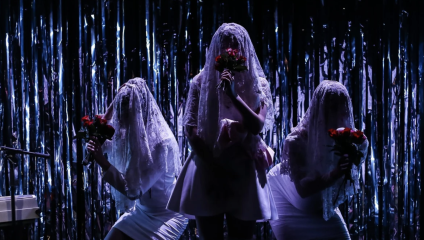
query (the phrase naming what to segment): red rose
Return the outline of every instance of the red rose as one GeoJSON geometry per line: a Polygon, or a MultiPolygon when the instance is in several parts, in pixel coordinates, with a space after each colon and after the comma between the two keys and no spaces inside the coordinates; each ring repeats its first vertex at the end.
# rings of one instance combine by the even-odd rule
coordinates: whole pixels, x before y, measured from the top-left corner
{"type": "Polygon", "coordinates": [[[87,126],[91,126],[94,122],[95,121],[89,121],[88,123],[87,121],[87,126]]]}
{"type": "Polygon", "coordinates": [[[85,116],[81,119],[83,123],[84,128],[85,127],[89,126],[90,120],[88,115],[86,116],[85,116]]]}
{"type": "Polygon", "coordinates": [[[363,134],[364,133],[358,130],[357,131],[353,131],[352,134],[353,137],[357,139],[362,139],[363,134]]]}
{"type": "Polygon", "coordinates": [[[350,137],[351,133],[351,128],[345,128],[341,133],[343,137],[350,137]]]}
{"type": "Polygon", "coordinates": [[[241,55],[240,60],[241,60],[245,62],[246,61],[246,57],[242,56],[241,55]]]}
{"type": "Polygon", "coordinates": [[[215,60],[217,63],[221,58],[220,54],[219,56],[216,57],[215,60]]]}
{"type": "Polygon", "coordinates": [[[88,114],[87,116],[85,116],[81,119],[83,123],[84,121],[84,123],[90,121],[88,114]]]}
{"type": "Polygon", "coordinates": [[[227,51],[225,52],[227,52],[229,56],[235,56],[235,50],[234,50],[230,48],[229,48],[225,50],[227,51]]]}
{"type": "Polygon", "coordinates": [[[107,120],[106,120],[102,118],[100,120],[100,124],[104,125],[107,124],[107,120]]]}
{"type": "Polygon", "coordinates": [[[357,144],[362,144],[366,139],[366,138],[363,132],[359,130],[352,132],[353,142],[357,144]]]}
{"type": "Polygon", "coordinates": [[[331,138],[336,138],[338,135],[337,130],[333,129],[329,129],[328,132],[331,138]]]}

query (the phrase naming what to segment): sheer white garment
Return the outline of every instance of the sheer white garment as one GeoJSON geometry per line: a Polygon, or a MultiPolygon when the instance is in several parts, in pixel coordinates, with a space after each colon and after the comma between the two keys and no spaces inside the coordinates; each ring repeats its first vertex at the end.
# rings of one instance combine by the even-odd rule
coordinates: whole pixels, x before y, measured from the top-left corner
{"type": "Polygon", "coordinates": [[[181,215],[165,209],[181,168],[179,160],[179,154],[178,145],[172,133],[162,115],[144,80],[139,77],[128,81],[120,90],[113,102],[113,114],[111,123],[115,129],[115,134],[112,140],[107,142],[103,148],[112,164],[108,170],[104,172],[103,179],[113,187],[111,192],[116,202],[116,208],[122,212],[127,211],[117,222],[114,227],[119,229],[134,239],[148,239],[144,237],[160,239],[176,239],[185,229],[188,220],[181,215]]]}
{"type": "Polygon", "coordinates": [[[110,162],[117,170],[125,175],[126,182],[124,195],[116,189],[112,192],[115,198],[118,210],[124,211],[130,208],[134,205],[136,199],[147,192],[156,181],[166,173],[170,172],[173,176],[177,176],[181,169],[181,165],[179,160],[178,145],[153,96],[150,92],[144,79],[136,78],[126,82],[114,99],[112,120],[110,122],[115,129],[115,134],[108,147],[104,146],[104,151],[108,154],[110,162]],[[158,147],[162,151],[155,151],[158,147]]]}
{"type": "Polygon", "coordinates": [[[210,164],[192,152],[186,161],[167,208],[174,211],[195,216],[211,216],[223,213],[231,213],[234,217],[245,220],[275,219],[277,215],[271,192],[267,183],[265,169],[256,167],[255,154],[259,153],[265,156],[262,151],[263,147],[260,136],[245,132],[237,135],[239,139],[231,145],[218,141],[218,137],[222,132],[221,124],[225,122],[238,124],[243,122],[242,116],[225,93],[216,87],[220,80],[220,73],[214,69],[215,57],[220,54],[222,38],[230,36],[236,38],[241,55],[246,56],[246,64],[248,71],[235,74],[235,90],[251,109],[255,111],[264,103],[267,107],[268,111],[263,131],[270,129],[273,123],[273,117],[272,98],[268,84],[258,60],[247,32],[242,26],[233,23],[222,25],[214,35],[207,53],[204,70],[193,78],[190,86],[184,118],[184,126],[197,127],[198,134],[213,152],[217,160],[216,164],[210,164]]]}
{"type": "Polygon", "coordinates": [[[272,128],[274,120],[274,115],[272,101],[272,97],[269,86],[259,61],[256,55],[253,45],[247,32],[242,26],[232,23],[224,23],[216,32],[213,37],[207,53],[205,64],[203,70],[194,81],[195,82],[193,92],[199,92],[198,96],[189,93],[187,104],[187,109],[192,107],[193,111],[185,114],[185,126],[197,126],[198,134],[212,149],[218,136],[221,120],[226,119],[242,122],[242,117],[241,115],[225,92],[216,88],[220,80],[220,73],[215,68],[215,58],[221,54],[221,43],[225,37],[230,36],[237,39],[238,47],[241,55],[246,57],[246,61],[247,71],[239,72],[235,73],[234,79],[236,92],[250,108],[254,111],[258,109],[261,103],[265,104],[268,109],[263,131],[264,132],[272,128]],[[191,106],[194,104],[198,106],[191,106]]]}
{"type": "MultiPolygon", "coordinates": [[[[118,220],[113,227],[118,229],[133,239],[159,239],[163,240],[174,239],[179,239],[181,235],[184,231],[188,223],[188,219],[178,213],[173,212],[166,209],[166,204],[175,185],[175,176],[170,172],[165,172],[151,187],[149,191],[142,195],[132,208],[126,211],[118,220]]],[[[125,176],[121,173],[112,165],[104,174],[103,179],[111,184],[114,188],[123,193],[126,192],[125,186],[126,182],[125,176]]]]}
{"type": "Polygon", "coordinates": [[[293,182],[291,180],[289,176],[280,174],[280,164],[276,164],[267,174],[268,180],[271,187],[278,214],[278,220],[271,220],[270,224],[277,240],[297,239],[312,240],[326,240],[330,239],[339,240],[346,240],[350,238],[346,225],[337,207],[334,211],[334,214],[326,221],[322,216],[322,201],[320,193],[314,195],[306,198],[300,197],[293,182]]]}
{"type": "MultiPolygon", "coordinates": [[[[351,100],[344,85],[335,81],[324,80],[315,90],[309,107],[303,118],[300,122],[287,137],[284,143],[281,173],[290,175],[293,181],[299,181],[304,177],[316,174],[322,175],[327,174],[335,168],[340,158],[335,153],[330,151],[330,146],[334,145],[334,141],[329,136],[327,131],[331,128],[336,129],[340,127],[348,127],[354,129],[354,121],[351,100]]],[[[354,164],[352,168],[353,185],[349,182],[343,186],[342,185],[344,178],[340,178],[335,184],[321,191],[323,213],[323,217],[326,221],[333,216],[335,208],[346,200],[346,197],[354,194],[355,189],[359,188],[358,174],[359,170],[354,164]]],[[[358,148],[365,154],[361,161],[365,160],[368,143],[367,140],[358,148]]]]}

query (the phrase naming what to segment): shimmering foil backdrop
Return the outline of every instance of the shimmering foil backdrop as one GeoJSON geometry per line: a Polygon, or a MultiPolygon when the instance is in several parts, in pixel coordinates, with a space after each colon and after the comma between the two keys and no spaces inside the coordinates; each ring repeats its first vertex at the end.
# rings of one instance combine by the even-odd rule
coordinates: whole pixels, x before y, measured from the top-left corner
{"type": "MultiPolygon", "coordinates": [[[[424,14],[424,2],[403,0],[349,1],[270,0],[266,1],[183,0],[141,1],[117,0],[0,0],[0,56],[1,96],[0,105],[1,129],[0,144],[28,150],[49,153],[52,157],[47,160],[24,157],[19,161],[17,194],[35,194],[42,210],[41,217],[32,228],[33,239],[102,239],[118,216],[109,195],[109,185],[101,182],[101,170],[93,165],[87,168],[79,164],[85,154],[83,142],[71,140],[81,126],[80,117],[104,112],[120,85],[132,77],[140,76],[146,79],[172,129],[178,138],[184,160],[187,150],[186,143],[178,127],[190,81],[202,68],[208,45],[215,30],[224,22],[237,22],[247,29],[255,45],[258,56],[270,82],[277,110],[275,128],[264,137],[276,151],[276,161],[278,163],[284,139],[304,114],[315,87],[325,78],[343,82],[350,92],[353,102],[356,126],[364,130],[371,142],[364,172],[365,182],[358,196],[350,199],[341,207],[353,239],[419,239],[422,159],[421,125],[424,108],[424,14]]],[[[0,158],[0,196],[10,195],[5,160],[0,158]]],[[[258,223],[257,239],[272,239],[272,232],[268,224],[258,223]]],[[[195,239],[195,223],[191,222],[182,239],[195,239]]]]}

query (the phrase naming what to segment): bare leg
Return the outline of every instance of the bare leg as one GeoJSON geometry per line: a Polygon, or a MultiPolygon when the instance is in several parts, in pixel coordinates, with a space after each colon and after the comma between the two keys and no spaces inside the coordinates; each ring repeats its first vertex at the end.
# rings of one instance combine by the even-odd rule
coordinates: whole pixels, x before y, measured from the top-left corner
{"type": "Polygon", "coordinates": [[[128,236],[118,229],[114,228],[112,228],[107,235],[104,240],[134,240],[128,236]]]}
{"type": "Polygon", "coordinates": [[[253,237],[255,230],[255,225],[256,221],[246,221],[240,220],[228,214],[226,214],[226,218],[228,227],[228,233],[229,239],[245,240],[249,239],[253,239],[253,237]]]}
{"type": "Polygon", "coordinates": [[[224,228],[223,224],[224,214],[220,214],[220,215],[204,217],[196,216],[196,220],[197,228],[199,232],[200,240],[224,240],[223,233],[224,228]]]}

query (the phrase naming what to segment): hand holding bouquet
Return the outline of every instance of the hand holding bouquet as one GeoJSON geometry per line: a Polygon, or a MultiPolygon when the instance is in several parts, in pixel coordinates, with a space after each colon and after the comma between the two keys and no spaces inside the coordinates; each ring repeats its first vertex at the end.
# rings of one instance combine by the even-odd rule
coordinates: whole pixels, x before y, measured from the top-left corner
{"type": "MultiPolygon", "coordinates": [[[[234,49],[228,48],[225,52],[215,58],[215,69],[221,73],[225,71],[227,71],[232,75],[236,72],[241,72],[247,70],[247,66],[243,65],[246,61],[246,57],[240,55],[238,50],[234,49]]],[[[225,88],[225,83],[222,78],[220,82],[217,86],[217,88],[225,88]]]]}
{"type": "MultiPolygon", "coordinates": [[[[74,138],[84,139],[87,143],[92,137],[96,137],[102,145],[107,139],[111,140],[115,132],[115,130],[112,126],[107,124],[107,120],[103,119],[100,115],[96,115],[93,121],[88,117],[90,116],[85,116],[81,119],[83,123],[82,127],[74,138]]],[[[91,153],[88,153],[83,161],[83,165],[88,165],[93,159],[91,153]]]]}
{"type": "MultiPolygon", "coordinates": [[[[331,146],[333,151],[338,152],[335,154],[340,156],[344,154],[348,154],[350,159],[352,159],[352,163],[359,167],[362,157],[364,156],[362,152],[358,150],[358,145],[360,145],[367,139],[363,132],[356,130],[356,131],[350,128],[340,128],[336,129],[332,129],[328,130],[329,136],[335,141],[335,145],[331,146]]],[[[351,172],[348,172],[345,180],[352,180],[351,172]]]]}

